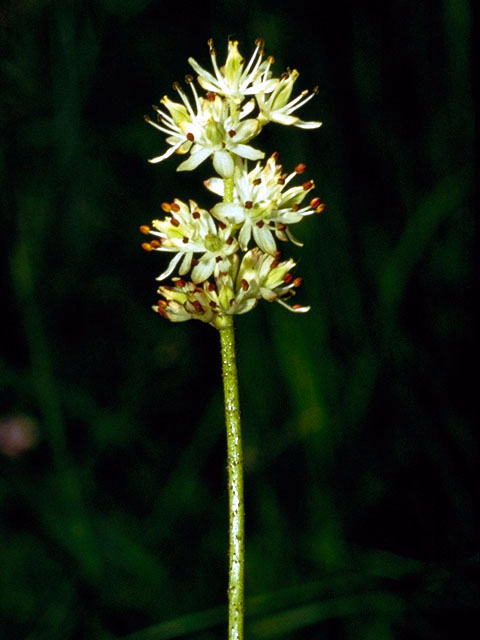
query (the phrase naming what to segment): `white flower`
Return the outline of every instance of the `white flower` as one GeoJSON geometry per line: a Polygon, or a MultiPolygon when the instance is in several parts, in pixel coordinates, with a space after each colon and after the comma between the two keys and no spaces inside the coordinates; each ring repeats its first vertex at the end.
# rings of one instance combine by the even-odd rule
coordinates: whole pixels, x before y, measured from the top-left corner
{"type": "Polygon", "coordinates": [[[259,118],[261,124],[263,125],[271,121],[286,125],[292,125],[304,129],[312,129],[320,127],[322,123],[313,121],[303,121],[299,118],[290,114],[309,101],[319,91],[316,87],[311,93],[307,90],[302,91],[296,98],[290,100],[294,84],[299,75],[299,71],[295,70],[289,70],[283,74],[281,79],[267,98],[266,91],[261,91],[255,94],[260,113],[259,118]]]}
{"type": "Polygon", "coordinates": [[[294,295],[295,289],[302,285],[302,279],[293,277],[291,270],[295,265],[293,259],[281,262],[255,248],[245,254],[241,261],[236,253],[232,258],[230,271],[219,273],[215,278],[215,282],[204,282],[201,286],[192,282],[188,282],[181,278],[173,278],[173,286],[162,286],[157,290],[161,297],[153,308],[159,314],[173,322],[181,322],[193,319],[198,319],[219,328],[228,324],[228,316],[246,313],[255,307],[260,299],[278,302],[293,312],[304,313],[310,308],[299,305],[290,306],[284,301],[294,295]]]}
{"type": "Polygon", "coordinates": [[[154,220],[151,227],[144,225],[140,226],[140,231],[146,235],[152,235],[155,239],[142,245],[147,252],[152,250],[176,253],[167,268],[156,280],[162,280],[171,275],[178,264],[180,265],[178,272],[181,276],[187,274],[193,266],[191,277],[194,283],[202,282],[208,279],[211,275],[230,268],[230,257],[238,248],[238,241],[233,237],[231,227],[221,222],[217,224],[208,211],[199,208],[194,200],[189,200],[188,205],[176,198],[172,203],[163,203],[162,207],[164,211],[171,214],[162,220],[154,220]]]}
{"type": "Polygon", "coordinates": [[[187,81],[192,90],[195,108],[191,104],[188,98],[178,83],[173,84],[180,96],[183,104],[173,102],[165,95],[161,100],[163,108],[154,106],[158,116],[158,122],[153,122],[148,116],[144,116],[148,123],[167,135],[166,142],[172,146],[162,155],[151,159],[150,163],[157,163],[167,158],[176,152],[182,154],[191,153],[190,157],[177,167],[177,171],[193,170],[212,154],[215,168],[222,177],[229,177],[233,174],[234,164],[231,154],[252,160],[257,160],[264,157],[264,153],[245,144],[258,134],[261,128],[258,119],[242,119],[254,109],[252,102],[245,104],[233,122],[228,104],[219,96],[210,92],[206,98],[199,97],[191,77],[187,75],[187,81]]]}
{"type": "MultiPolygon", "coordinates": [[[[277,164],[278,154],[273,154],[263,167],[259,162],[252,171],[248,172],[246,166],[238,165],[234,175],[234,203],[218,203],[212,210],[213,215],[223,222],[241,227],[238,238],[241,249],[245,251],[252,237],[255,242],[264,252],[274,255],[276,250],[274,235],[279,239],[284,241],[288,239],[298,245],[302,245],[291,233],[288,225],[298,223],[304,217],[323,210],[325,206],[318,197],[311,200],[309,206],[300,207],[300,203],[315,186],[312,180],[306,181],[302,185],[285,188],[293,178],[305,171],[307,165],[299,164],[291,174],[282,173],[282,165],[277,164]]],[[[207,188],[218,195],[223,196],[224,192],[223,180],[212,178],[204,182],[207,188]]]]}
{"type": "Polygon", "coordinates": [[[249,62],[245,66],[245,60],[238,50],[238,42],[229,40],[228,45],[228,54],[224,67],[218,68],[215,48],[212,39],[208,42],[214,75],[198,64],[194,58],[189,58],[189,63],[198,75],[198,82],[206,91],[215,92],[239,104],[248,96],[254,95],[261,91],[269,93],[278,85],[279,79],[271,79],[269,69],[274,58],[269,57],[266,61],[261,62],[264,54],[264,44],[262,39],[256,39],[256,48],[249,62]]]}

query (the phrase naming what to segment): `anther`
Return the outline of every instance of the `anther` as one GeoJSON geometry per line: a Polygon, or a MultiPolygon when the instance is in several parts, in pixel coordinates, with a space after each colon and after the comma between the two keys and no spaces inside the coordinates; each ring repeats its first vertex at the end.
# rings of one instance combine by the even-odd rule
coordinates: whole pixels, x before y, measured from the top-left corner
{"type": "Polygon", "coordinates": [[[293,285],[295,288],[299,288],[303,283],[303,278],[299,277],[298,277],[293,280],[293,285]]]}
{"type": "Polygon", "coordinates": [[[272,154],[272,158],[273,158],[275,162],[277,162],[279,158],[279,154],[280,155],[278,151],[276,151],[272,154]]]}
{"type": "Polygon", "coordinates": [[[220,256],[217,256],[215,260],[216,260],[217,263],[221,262],[224,259],[220,256]]]}
{"type": "Polygon", "coordinates": [[[152,122],[150,117],[148,115],[144,115],[144,119],[147,123],[151,123],[152,122]]]}
{"type": "Polygon", "coordinates": [[[172,217],[170,220],[171,225],[175,227],[179,227],[180,226],[180,222],[176,219],[172,217]]]}
{"type": "Polygon", "coordinates": [[[213,49],[214,47],[214,42],[212,38],[210,38],[207,42],[208,45],[210,49],[213,49]]]}
{"type": "Polygon", "coordinates": [[[230,306],[233,306],[235,303],[235,298],[231,298],[229,302],[230,306]]]}
{"type": "Polygon", "coordinates": [[[174,90],[179,91],[181,90],[181,86],[180,86],[179,82],[175,81],[176,82],[173,82],[172,86],[174,90]]]}
{"type": "Polygon", "coordinates": [[[159,249],[157,248],[161,247],[161,242],[157,240],[152,240],[150,243],[152,249],[159,249]]]}
{"type": "Polygon", "coordinates": [[[264,39],[259,37],[255,41],[255,46],[257,46],[263,48],[264,46],[264,39]]]}
{"type": "Polygon", "coordinates": [[[210,300],[209,305],[212,309],[215,309],[217,307],[217,303],[216,305],[215,301],[211,301],[210,300]]]}
{"type": "Polygon", "coordinates": [[[171,210],[175,212],[178,212],[180,210],[180,206],[175,202],[171,203],[171,210]]]}
{"type": "Polygon", "coordinates": [[[251,209],[253,206],[253,202],[251,201],[246,201],[244,205],[246,209],[251,209]]]}
{"type": "Polygon", "coordinates": [[[192,261],[192,265],[194,266],[198,265],[199,261],[197,258],[193,258],[192,261]]]}
{"type": "Polygon", "coordinates": [[[277,180],[277,184],[281,185],[285,185],[285,179],[281,177],[277,180]]]}
{"type": "Polygon", "coordinates": [[[317,95],[319,93],[319,89],[318,85],[314,87],[312,91],[314,95],[317,95]]]}
{"type": "Polygon", "coordinates": [[[314,183],[313,180],[308,180],[307,182],[303,183],[302,187],[306,192],[314,187],[314,183]]]}
{"type": "Polygon", "coordinates": [[[219,221],[218,224],[219,228],[223,230],[226,229],[226,224],[221,221],[219,221]]]}
{"type": "Polygon", "coordinates": [[[277,226],[277,230],[282,231],[284,231],[287,227],[286,225],[282,223],[278,223],[277,226]]]}
{"type": "Polygon", "coordinates": [[[190,131],[186,136],[187,140],[191,141],[192,143],[194,140],[194,136],[190,131]]]}
{"type": "Polygon", "coordinates": [[[283,278],[283,280],[286,284],[290,283],[293,279],[293,275],[291,273],[287,273],[283,278]]]}
{"type": "Polygon", "coordinates": [[[186,281],[181,278],[179,278],[175,280],[175,283],[176,287],[180,288],[184,288],[186,285],[186,281]]]}
{"type": "Polygon", "coordinates": [[[280,263],[281,262],[277,259],[276,259],[274,260],[273,260],[270,266],[271,271],[272,270],[276,268],[280,263]]]}
{"type": "Polygon", "coordinates": [[[296,212],[300,209],[300,205],[298,203],[294,203],[292,206],[292,210],[295,212],[296,212]]]}
{"type": "Polygon", "coordinates": [[[165,202],[164,201],[161,205],[162,210],[167,213],[169,213],[171,210],[171,206],[169,203],[165,202]]]}
{"type": "Polygon", "coordinates": [[[146,242],[141,244],[142,249],[148,252],[150,252],[152,249],[152,247],[150,243],[149,243],[146,242]]]}
{"type": "Polygon", "coordinates": [[[204,310],[201,304],[198,300],[194,300],[192,303],[194,307],[196,312],[200,314],[204,313],[204,310]]]}
{"type": "Polygon", "coordinates": [[[273,55],[269,55],[267,59],[267,61],[270,65],[274,64],[275,60],[274,56],[273,55]]]}
{"type": "Polygon", "coordinates": [[[265,224],[264,221],[261,220],[257,222],[256,225],[258,228],[262,228],[265,224]]]}
{"type": "Polygon", "coordinates": [[[149,234],[151,230],[149,226],[147,225],[141,225],[139,228],[140,232],[145,235],[147,235],[149,234]]]}
{"type": "Polygon", "coordinates": [[[242,289],[245,291],[247,291],[249,288],[249,284],[247,280],[246,279],[242,279],[240,284],[242,289]]]}
{"type": "Polygon", "coordinates": [[[261,182],[262,182],[260,178],[258,178],[253,181],[253,185],[257,186],[261,184],[261,182]]]}
{"type": "Polygon", "coordinates": [[[273,255],[274,255],[275,259],[277,260],[281,259],[282,255],[282,254],[281,250],[276,250],[273,255]]]}
{"type": "Polygon", "coordinates": [[[235,131],[232,129],[228,131],[228,135],[233,138],[236,134],[236,131],[235,131]]]}
{"type": "Polygon", "coordinates": [[[307,165],[303,163],[300,163],[295,167],[294,171],[299,174],[304,172],[306,170],[307,166],[307,165]]]}
{"type": "Polygon", "coordinates": [[[185,244],[189,243],[189,238],[186,236],[185,235],[182,239],[182,242],[185,244]]]}
{"type": "Polygon", "coordinates": [[[211,92],[207,92],[206,96],[208,101],[212,101],[211,102],[215,101],[216,95],[216,94],[217,93],[209,91],[211,92]]]}
{"type": "Polygon", "coordinates": [[[192,81],[193,83],[193,76],[189,74],[188,73],[185,77],[185,82],[189,83],[189,85],[192,81]]]}
{"type": "Polygon", "coordinates": [[[301,309],[303,307],[299,304],[294,304],[293,306],[292,304],[292,309],[295,310],[301,309]]]}
{"type": "Polygon", "coordinates": [[[233,238],[232,236],[228,236],[230,237],[225,241],[227,245],[231,245],[233,242],[233,238]]]}
{"type": "Polygon", "coordinates": [[[208,285],[208,290],[210,291],[214,291],[215,289],[215,284],[211,282],[209,282],[208,285]]]}
{"type": "Polygon", "coordinates": [[[192,214],[192,216],[194,219],[198,219],[202,216],[201,215],[198,211],[194,211],[192,214]]]}

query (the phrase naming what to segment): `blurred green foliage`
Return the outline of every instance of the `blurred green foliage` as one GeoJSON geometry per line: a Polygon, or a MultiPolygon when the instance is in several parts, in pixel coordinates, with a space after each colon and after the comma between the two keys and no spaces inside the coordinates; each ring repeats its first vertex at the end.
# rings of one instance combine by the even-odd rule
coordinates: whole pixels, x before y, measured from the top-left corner
{"type": "Polygon", "coordinates": [[[468,372],[473,362],[473,104],[471,94],[471,3],[466,0],[374,3],[201,2],[194,10],[171,0],[13,0],[0,4],[1,140],[0,144],[3,329],[0,362],[0,638],[31,640],[221,638],[225,633],[227,500],[218,335],[210,326],[168,325],[148,309],[155,300],[155,277],[166,265],[160,258],[140,252],[138,226],[158,215],[162,200],[192,197],[209,206],[211,197],[199,187],[210,167],[188,175],[176,173],[174,161],[151,167],[145,160],[162,152],[165,141],[142,122],[142,113],[188,71],[188,55],[208,64],[206,40],[213,35],[223,56],[228,35],[238,38],[246,56],[256,36],[264,37],[280,68],[300,68],[299,90],[319,84],[319,96],[302,112],[305,119],[322,119],[326,125],[317,133],[270,126],[261,136],[267,153],[278,149],[287,169],[304,160],[328,209],[324,215],[306,220],[297,231],[306,247],[292,250],[306,283],[301,297],[313,310],[300,318],[267,303],[237,322],[246,461],[248,638],[368,640],[458,637],[462,625],[475,620],[479,594],[477,489],[474,477],[478,440],[473,428],[474,381],[468,372]]]}

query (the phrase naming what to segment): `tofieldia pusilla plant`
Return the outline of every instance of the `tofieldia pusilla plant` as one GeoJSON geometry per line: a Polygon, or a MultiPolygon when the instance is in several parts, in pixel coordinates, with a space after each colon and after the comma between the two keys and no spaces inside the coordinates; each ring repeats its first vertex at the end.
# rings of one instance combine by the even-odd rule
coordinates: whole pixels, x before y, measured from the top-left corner
{"type": "Polygon", "coordinates": [[[141,246],[147,251],[165,252],[171,255],[168,266],[157,279],[162,282],[158,290],[159,298],[153,310],[173,323],[195,319],[214,326],[220,333],[225,405],[229,502],[229,640],[243,639],[244,581],[244,531],[243,464],[233,318],[254,308],[260,300],[275,301],[296,313],[305,313],[310,307],[289,303],[302,283],[302,279],[292,274],[296,262],[290,258],[284,259],[278,246],[290,242],[302,246],[291,231],[291,226],[301,221],[303,217],[322,212],[325,206],[319,197],[311,197],[315,182],[300,177],[306,169],[305,163],[297,164],[291,172],[284,172],[277,152],[264,161],[265,153],[251,144],[269,122],[306,129],[321,127],[321,122],[303,121],[294,113],[318,92],[305,90],[292,99],[292,93],[299,71],[289,69],[277,78],[272,72],[273,56],[265,56],[263,41],[259,39],[248,63],[241,55],[236,41],[228,41],[228,53],[224,66],[219,68],[213,41],[208,42],[213,71],[207,71],[192,58],[188,61],[197,75],[198,89],[191,74],[184,77],[190,97],[178,82],[172,86],[179,96],[177,103],[165,95],[155,107],[156,119],[145,116],[147,122],[166,136],[167,151],[149,161],[156,164],[177,153],[185,158],[177,167],[177,171],[191,171],[210,158],[217,174],[204,182],[206,188],[222,199],[208,211],[193,201],[176,198],[161,205],[164,217],[139,228],[149,238],[141,246]],[[162,284],[170,276],[172,284],[162,284]]]}

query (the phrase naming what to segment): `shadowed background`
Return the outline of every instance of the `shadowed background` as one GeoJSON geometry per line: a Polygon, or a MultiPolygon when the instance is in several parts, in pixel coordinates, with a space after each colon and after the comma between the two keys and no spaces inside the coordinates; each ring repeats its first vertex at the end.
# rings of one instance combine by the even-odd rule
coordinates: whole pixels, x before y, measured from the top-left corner
{"type": "Polygon", "coordinates": [[[474,381],[467,368],[473,363],[473,104],[471,96],[471,3],[467,1],[356,3],[201,2],[195,12],[179,2],[143,0],[17,0],[0,4],[1,83],[0,106],[2,335],[0,365],[0,636],[14,640],[108,640],[130,634],[132,639],[194,638],[212,640],[225,637],[227,510],[223,413],[217,332],[199,322],[173,326],[153,314],[157,276],[168,262],[162,255],[142,253],[138,227],[161,215],[161,201],[191,197],[208,207],[216,201],[200,184],[213,173],[209,161],[192,173],[176,173],[176,157],[152,167],[146,160],[165,151],[164,137],[143,122],[142,115],[190,71],[189,55],[209,66],[207,39],[213,36],[222,61],[228,36],[239,39],[241,52],[249,57],[259,35],[276,59],[275,72],[298,67],[297,91],[319,85],[319,94],[298,115],[325,123],[312,132],[270,124],[256,141],[268,154],[278,149],[286,171],[304,161],[328,210],[295,227],[305,247],[289,247],[306,282],[297,299],[313,308],[301,318],[266,302],[236,322],[245,444],[247,532],[247,628],[249,639],[379,640],[454,637],[464,624],[477,619],[479,565],[475,478],[478,439],[473,427],[474,381]]]}

